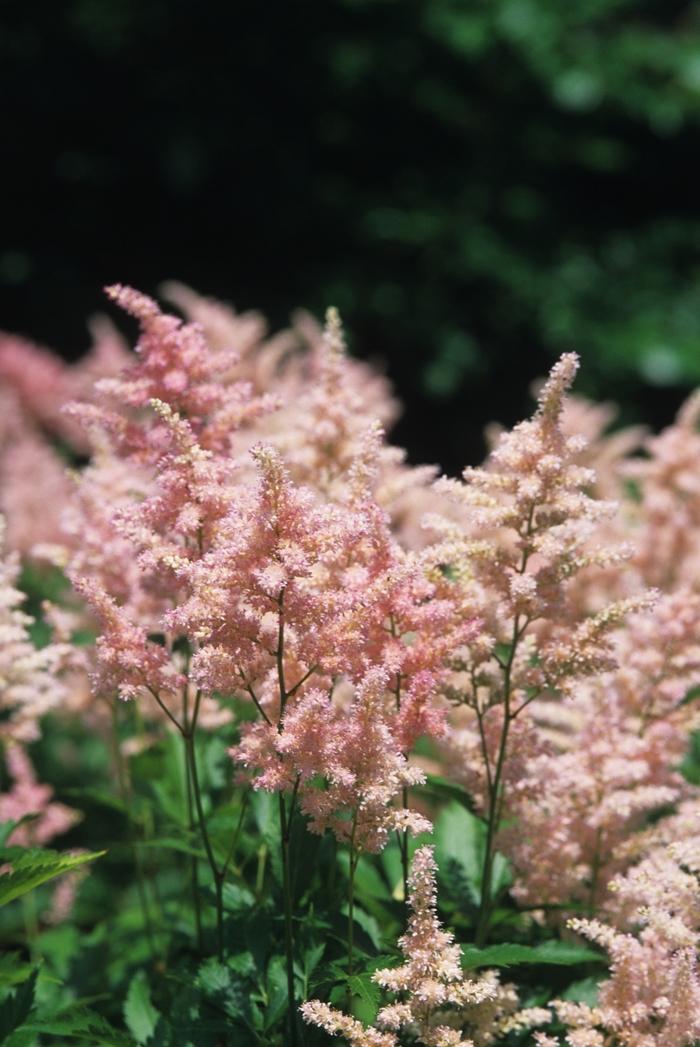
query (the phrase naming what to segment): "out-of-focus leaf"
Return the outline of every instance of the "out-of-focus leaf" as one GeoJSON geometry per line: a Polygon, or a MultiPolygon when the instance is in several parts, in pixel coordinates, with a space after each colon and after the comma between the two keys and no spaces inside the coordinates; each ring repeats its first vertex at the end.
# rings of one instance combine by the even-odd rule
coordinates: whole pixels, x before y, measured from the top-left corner
{"type": "Polygon", "coordinates": [[[35,888],[65,873],[73,870],[104,855],[107,851],[70,855],[48,850],[8,847],[0,849],[0,863],[9,865],[9,871],[0,875],[0,905],[4,905],[20,897],[35,888]]]}
{"type": "Polygon", "coordinates": [[[152,1003],[148,979],[144,971],[137,971],[130,983],[123,1009],[125,1022],[129,1030],[138,1044],[146,1044],[154,1031],[159,1018],[159,1013],[152,1003]]]}
{"type": "Polygon", "coordinates": [[[586,963],[605,963],[606,959],[603,954],[587,947],[556,941],[549,941],[535,946],[528,946],[516,943],[503,943],[481,949],[471,946],[462,946],[462,964],[465,968],[472,969],[489,966],[504,967],[526,964],[537,964],[570,966],[586,963]]]}

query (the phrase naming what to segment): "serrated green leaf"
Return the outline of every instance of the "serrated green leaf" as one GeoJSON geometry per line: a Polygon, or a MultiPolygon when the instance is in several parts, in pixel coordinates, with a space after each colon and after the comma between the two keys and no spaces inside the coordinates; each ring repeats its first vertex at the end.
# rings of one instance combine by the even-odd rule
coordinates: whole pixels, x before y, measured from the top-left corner
{"type": "Polygon", "coordinates": [[[322,958],[327,944],[323,941],[322,943],[312,946],[305,951],[303,958],[303,971],[304,975],[307,980],[316,969],[322,958]]]}
{"type": "Polygon", "coordinates": [[[288,1009],[288,994],[286,972],[286,960],[280,956],[272,956],[268,967],[266,984],[267,998],[267,1005],[264,1016],[264,1027],[266,1031],[272,1028],[278,1022],[288,1009]]]}
{"type": "MultiPolygon", "coordinates": [[[[197,984],[207,1000],[223,1011],[231,1020],[244,1019],[248,1013],[248,1000],[250,993],[250,984],[247,979],[228,965],[212,959],[201,965],[197,975],[197,984]]],[[[251,958],[250,969],[254,970],[251,958]]]]}
{"type": "Polygon", "coordinates": [[[2,1001],[0,1005],[0,1044],[12,1033],[25,1023],[33,1006],[38,972],[38,968],[35,968],[29,978],[2,1001]]]}
{"type": "Polygon", "coordinates": [[[223,887],[223,901],[225,910],[232,913],[249,912],[255,902],[255,896],[247,887],[239,884],[226,883],[223,887]]]}
{"type": "Polygon", "coordinates": [[[471,946],[462,946],[462,966],[468,969],[491,966],[504,967],[526,964],[538,964],[571,966],[590,962],[605,963],[606,959],[603,954],[587,947],[559,941],[548,941],[533,947],[515,943],[507,943],[495,945],[482,949],[471,946]]]}
{"type": "Polygon", "coordinates": [[[133,1040],[112,1026],[103,1016],[83,1006],[73,1006],[51,1015],[43,1015],[39,1018],[34,1019],[25,1026],[28,1031],[45,1036],[67,1036],[99,1047],[133,1047],[133,1040]]]}
{"type": "Polygon", "coordinates": [[[35,969],[33,964],[29,962],[23,962],[20,958],[20,953],[16,951],[0,954],[0,987],[8,987],[21,984],[29,978],[35,969]]]}
{"type": "Polygon", "coordinates": [[[104,855],[106,851],[75,855],[63,854],[51,850],[29,849],[7,847],[0,850],[0,863],[10,865],[10,871],[0,875],[0,906],[7,904],[46,882],[96,859],[104,855]]]}
{"type": "Polygon", "coordinates": [[[149,983],[145,972],[141,970],[136,972],[130,983],[123,1009],[124,1020],[129,1030],[138,1044],[145,1044],[152,1035],[160,1016],[158,1011],[153,1005],[151,1000],[149,983]]]}
{"type": "Polygon", "coordinates": [[[357,974],[349,977],[347,981],[348,988],[353,996],[356,996],[366,1004],[376,1010],[378,1006],[381,994],[378,985],[371,980],[371,975],[367,974],[357,974]]]}
{"type": "Polygon", "coordinates": [[[453,800],[440,814],[435,824],[435,851],[440,881],[450,895],[459,901],[479,905],[481,896],[481,880],[484,856],[486,828],[483,822],[453,800]]]}
{"type": "MultiPolygon", "coordinates": [[[[486,844],[486,824],[456,801],[452,801],[441,813],[435,824],[435,848],[439,879],[448,894],[464,906],[479,906],[481,899],[481,884],[486,844]]],[[[492,898],[496,898],[511,881],[509,866],[503,855],[497,853],[494,857],[491,890],[492,898]]]]}

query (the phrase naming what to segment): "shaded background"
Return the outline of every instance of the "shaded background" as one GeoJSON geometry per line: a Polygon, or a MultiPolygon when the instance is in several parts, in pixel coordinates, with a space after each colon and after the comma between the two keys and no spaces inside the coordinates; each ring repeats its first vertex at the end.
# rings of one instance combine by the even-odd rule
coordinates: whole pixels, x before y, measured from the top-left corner
{"type": "Polygon", "coordinates": [[[482,456],[482,426],[494,416],[509,424],[529,410],[527,386],[564,349],[577,348],[585,363],[580,390],[621,403],[623,419],[668,423],[687,388],[700,379],[700,210],[697,181],[700,140],[700,3],[659,0],[345,0],[271,3],[168,0],[6,0],[0,7],[0,75],[3,102],[2,229],[0,236],[0,327],[25,333],[73,358],[87,347],[86,317],[102,307],[100,286],[118,279],[153,293],[162,280],[174,277],[243,308],[261,308],[277,328],[298,304],[320,313],[332,301],[343,312],[354,352],[383,360],[407,408],[395,436],[415,461],[438,461],[450,471],[482,456]]]}

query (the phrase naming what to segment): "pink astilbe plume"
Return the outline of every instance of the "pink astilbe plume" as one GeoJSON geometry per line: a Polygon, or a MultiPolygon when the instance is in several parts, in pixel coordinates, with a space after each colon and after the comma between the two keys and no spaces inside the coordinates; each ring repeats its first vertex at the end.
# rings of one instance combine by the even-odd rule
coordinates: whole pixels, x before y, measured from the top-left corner
{"type": "Polygon", "coordinates": [[[677,857],[673,849],[653,849],[647,858],[611,884],[618,899],[618,922],[627,922],[630,930],[618,929],[595,919],[570,921],[571,928],[604,948],[611,960],[610,978],[600,986],[598,1007],[555,1001],[554,1007],[560,1020],[569,1028],[566,1044],[588,1043],[602,1047],[613,1044],[623,1047],[691,1047],[700,1036],[700,983],[697,955],[700,938],[700,887],[697,876],[700,854],[697,832],[698,810],[695,806],[695,835],[683,841],[677,857]]]}
{"type": "Polygon", "coordinates": [[[67,452],[84,452],[87,446],[81,429],[63,412],[64,405],[74,398],[92,399],[94,381],[114,374],[128,363],[129,353],[116,332],[106,326],[106,321],[97,321],[93,326],[93,345],[89,353],[75,364],[67,364],[50,351],[18,337],[0,334],[0,510],[7,520],[7,546],[25,556],[32,554],[36,545],[61,543],[61,515],[70,500],[71,487],[66,475],[66,457],[57,450],[57,441],[61,442],[67,452]]]}
{"type": "Polygon", "coordinates": [[[623,476],[637,487],[639,502],[631,506],[632,520],[631,536],[636,546],[634,564],[645,582],[666,591],[682,586],[697,588],[700,580],[700,433],[697,428],[700,411],[700,391],[696,391],[681,408],[675,422],[658,435],[649,438],[644,445],[647,457],[629,461],[623,465],[623,476]]]}
{"type": "Polygon", "coordinates": [[[79,812],[53,800],[53,789],[48,785],[39,783],[28,755],[23,747],[13,743],[6,748],[5,759],[12,780],[12,787],[0,795],[0,822],[14,821],[19,822],[31,815],[29,820],[17,826],[12,832],[8,840],[8,844],[27,847],[45,845],[56,837],[68,831],[80,818],[79,812]]]}
{"type": "Polygon", "coordinates": [[[98,382],[98,405],[72,405],[68,414],[90,432],[96,457],[84,473],[72,513],[67,516],[67,572],[100,621],[105,634],[98,644],[95,680],[102,687],[129,697],[145,689],[158,696],[160,712],[173,701],[184,701],[187,685],[182,657],[172,650],[178,635],[170,633],[164,644],[148,638],[165,636],[164,614],[189,597],[183,569],[206,554],[236,489],[231,442],[236,430],[271,405],[253,397],[249,385],[222,380],[236,359],[235,353],[210,350],[199,328],[162,313],[154,301],[133,290],[118,286],[108,293],[141,322],[141,336],[133,362],[119,376],[98,382]]]}
{"type": "Polygon", "coordinates": [[[111,597],[92,582],[75,580],[74,585],[78,593],[84,597],[98,618],[101,632],[97,640],[97,671],[94,678],[94,687],[97,693],[109,694],[116,691],[122,699],[132,698],[145,691],[169,694],[184,685],[184,679],[177,673],[165,648],[149,639],[144,628],[133,623],[111,597]]]}
{"type": "Polygon", "coordinates": [[[49,443],[34,428],[24,427],[10,436],[6,443],[0,436],[0,509],[6,520],[7,529],[6,536],[7,547],[25,556],[30,555],[38,545],[57,545],[63,541],[62,516],[73,491],[66,472],[66,465],[49,443]]]}
{"type": "MultiPolygon", "coordinates": [[[[293,480],[318,492],[322,498],[342,502],[347,499],[349,478],[355,461],[362,455],[367,432],[377,426],[388,428],[395,420],[399,410],[386,380],[366,364],[348,356],[337,310],[329,309],[324,330],[308,314],[295,313],[293,329],[263,341],[264,325],[257,314],[236,314],[230,306],[201,297],[180,285],[167,284],[165,293],[182,308],[188,317],[200,324],[211,346],[220,349],[235,346],[240,358],[228,375],[249,383],[256,393],[276,392],[281,409],[261,415],[249,433],[282,452],[293,480]]],[[[435,506],[435,494],[427,488],[437,470],[432,467],[407,467],[404,450],[381,442],[372,490],[379,504],[389,512],[394,529],[414,546],[425,545],[425,535],[418,523],[427,506],[435,506]]]]}
{"type": "Polygon", "coordinates": [[[301,1012],[306,1021],[348,1038],[350,1043],[398,1047],[398,1033],[407,1032],[424,1047],[483,1047],[497,1042],[507,1031],[526,1028],[550,1019],[548,1011],[537,1008],[519,1011],[517,997],[511,986],[500,986],[495,972],[488,972],[473,979],[465,976],[460,966],[460,947],[454,943],[454,936],[442,928],[437,913],[436,886],[436,864],[431,846],[416,850],[409,880],[409,918],[407,930],[398,943],[405,960],[402,966],[376,971],[372,978],[383,988],[398,996],[397,1001],[381,1008],[375,1021],[383,1033],[363,1028],[358,1022],[318,1001],[310,1001],[302,1005],[301,1012]]]}
{"type": "Polygon", "coordinates": [[[356,498],[346,507],[318,502],[313,493],[294,484],[277,452],[263,447],[253,449],[259,473],[257,488],[243,492],[219,526],[216,544],[200,561],[182,565],[192,596],[168,616],[168,622],[197,640],[198,649],[192,660],[192,676],[205,692],[246,693],[255,701],[263,722],[242,726],[242,740],[232,755],[256,776],[258,787],[292,790],[297,779],[300,799],[317,832],[328,826],[358,847],[375,851],[384,844],[389,828],[408,828],[413,816],[386,806],[419,778],[406,762],[406,753],[421,733],[440,733],[445,724],[436,693],[451,649],[474,636],[475,622],[426,576],[420,558],[401,552],[390,532],[387,519],[360,484],[356,498]],[[333,682],[342,678],[357,684],[356,696],[344,709],[335,698],[333,682]],[[305,783],[321,775],[328,788],[307,790],[305,783]],[[316,680],[325,681],[324,693],[308,690],[316,680]]]}
{"type": "Polygon", "coordinates": [[[633,615],[615,640],[619,667],[613,672],[582,684],[564,706],[543,702],[532,705],[540,736],[510,787],[513,827],[502,836],[501,845],[519,870],[515,893],[526,904],[584,902],[593,910],[604,901],[605,884],[631,860],[626,846],[649,814],[679,800],[690,788],[676,769],[684,756],[691,731],[698,725],[699,715],[695,704],[684,699],[700,682],[700,598],[686,590],[661,598],[651,614],[633,615]]]}
{"type": "MultiPolygon", "coordinates": [[[[489,835],[483,876],[489,882],[496,831],[507,809],[510,790],[540,746],[527,707],[541,695],[570,695],[582,680],[613,669],[616,663],[611,637],[629,614],[651,605],[653,597],[645,594],[615,601],[582,618],[580,600],[570,599],[571,581],[588,567],[598,568],[623,561],[627,550],[598,545],[596,528],[614,512],[614,505],[594,499],[589,492],[596,478],[591,470],[578,463],[586,441],[566,432],[563,425],[565,396],[579,365],[574,353],[562,356],[540,391],[536,415],[501,436],[484,468],[466,468],[463,483],[443,479],[438,485],[460,505],[462,515],[456,520],[434,518],[429,522],[443,534],[432,552],[436,570],[449,571],[472,596],[476,610],[484,624],[484,633],[454,660],[456,675],[446,694],[459,709],[446,749],[451,770],[467,785],[486,814],[489,835]]],[[[478,936],[483,942],[488,920],[488,908],[482,908],[478,936]]]]}
{"type": "Polygon", "coordinates": [[[137,362],[119,377],[100,381],[98,388],[100,393],[113,402],[135,408],[145,407],[153,400],[161,401],[187,419],[202,447],[228,449],[232,433],[247,421],[275,405],[273,400],[255,398],[249,384],[222,380],[239,359],[233,349],[215,351],[210,348],[199,324],[185,324],[178,318],[161,312],[154,300],[130,288],[115,284],[106,291],[114,301],[139,321],[142,336],[136,346],[137,362]]]}
{"type": "MultiPolygon", "coordinates": [[[[384,710],[387,679],[382,670],[372,670],[360,684],[352,701],[335,720],[329,731],[329,742],[316,766],[316,774],[324,776],[325,788],[301,789],[301,807],[310,819],[309,827],[312,831],[321,833],[330,828],[339,840],[350,844],[353,850],[372,852],[381,851],[393,830],[417,832],[430,831],[430,822],[415,811],[394,805],[406,788],[424,781],[423,772],[409,764],[392,734],[384,710]]],[[[295,745],[298,726],[305,727],[304,702],[290,732],[285,723],[280,743],[299,765],[308,749],[295,745]]]]}
{"type": "Polygon", "coordinates": [[[61,407],[70,397],[69,366],[49,350],[16,336],[0,334],[0,386],[12,393],[25,418],[46,431],[60,431],[62,427],[61,407]]]}
{"type": "MultiPolygon", "coordinates": [[[[37,650],[30,639],[28,630],[34,620],[20,609],[25,597],[16,587],[20,561],[15,553],[0,558],[0,708],[3,712],[0,727],[0,738],[22,742],[34,740],[40,733],[39,723],[42,716],[61,703],[64,690],[57,674],[68,654],[66,646],[52,644],[37,650]]],[[[3,543],[4,522],[0,516],[0,551],[3,543]]]]}
{"type": "Polygon", "coordinates": [[[429,506],[435,508],[435,494],[430,487],[438,469],[431,466],[409,467],[404,450],[388,443],[384,431],[396,418],[396,406],[384,382],[365,365],[348,357],[340,317],[333,307],[327,313],[325,326],[322,333],[306,323],[311,349],[309,356],[307,381],[274,420],[273,442],[282,450],[294,479],[318,491],[323,498],[344,504],[351,497],[352,481],[358,462],[366,458],[368,443],[373,445],[371,474],[368,478],[373,498],[389,515],[393,532],[400,536],[405,546],[419,548],[426,543],[425,533],[420,526],[420,518],[429,506]]]}
{"type": "MultiPolygon", "coordinates": [[[[363,453],[367,431],[384,420],[388,412],[383,404],[372,396],[371,383],[364,372],[357,374],[358,364],[348,358],[338,310],[330,308],[327,313],[323,335],[314,339],[314,351],[309,362],[314,372],[305,388],[296,400],[289,404],[281,417],[287,424],[276,440],[289,464],[293,477],[304,485],[316,488],[327,498],[343,502],[347,496],[347,485],[354,464],[363,453]]],[[[378,447],[376,473],[393,470],[403,457],[404,453],[383,443],[378,447]]]]}
{"type": "MultiPolygon", "coordinates": [[[[360,516],[329,505],[317,505],[310,492],[293,484],[279,455],[273,449],[259,446],[252,451],[259,475],[255,487],[244,487],[219,525],[216,544],[200,561],[180,566],[193,595],[168,617],[175,627],[184,628],[198,640],[200,648],[193,661],[193,672],[201,687],[232,692],[273,672],[275,687],[279,682],[278,668],[285,671],[284,692],[297,688],[299,680],[322,663],[325,674],[341,672],[356,656],[357,623],[346,614],[353,595],[342,588],[340,572],[352,544],[360,540],[365,523],[360,516]]],[[[264,692],[262,700],[266,708],[272,700],[264,692]]],[[[277,720],[282,710],[278,707],[270,713],[277,720]]]]}

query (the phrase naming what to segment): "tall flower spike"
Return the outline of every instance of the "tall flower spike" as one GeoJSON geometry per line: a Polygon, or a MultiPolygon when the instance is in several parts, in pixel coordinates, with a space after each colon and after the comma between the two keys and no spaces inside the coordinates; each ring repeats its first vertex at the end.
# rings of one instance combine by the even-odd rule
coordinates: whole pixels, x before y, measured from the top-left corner
{"type": "Polygon", "coordinates": [[[454,663],[460,674],[448,694],[453,703],[465,706],[467,745],[457,730],[452,742],[468,756],[465,778],[484,808],[488,824],[483,899],[476,939],[482,945],[489,928],[490,885],[496,835],[508,803],[505,786],[511,776],[510,755],[515,721],[541,693],[569,693],[575,681],[615,666],[609,635],[629,613],[649,605],[648,596],[619,601],[582,620],[579,601],[568,599],[571,580],[587,567],[619,561],[625,551],[600,549],[595,541],[597,523],[614,513],[615,506],[590,497],[595,475],[578,462],[586,441],[566,433],[563,428],[564,398],[579,366],[576,354],[565,354],[552,370],[539,395],[535,416],[501,435],[485,467],[464,469],[464,484],[443,479],[437,486],[457,502],[459,521],[432,520],[445,537],[431,550],[436,570],[448,569],[474,598],[477,613],[484,620],[484,635],[454,663]]]}
{"type": "Polygon", "coordinates": [[[364,1028],[355,1020],[317,1000],[306,1002],[301,1009],[305,1020],[362,1047],[393,1047],[398,1044],[398,1033],[407,1033],[423,1047],[485,1047],[510,1030],[521,1029],[549,1020],[549,1012],[540,1008],[517,1011],[517,997],[511,988],[500,986],[494,972],[488,972],[474,980],[465,977],[460,967],[460,947],[455,944],[453,935],[443,929],[437,915],[436,892],[436,866],[432,846],[416,850],[409,880],[409,904],[411,912],[407,932],[398,942],[405,959],[403,966],[376,971],[372,980],[401,998],[379,1010],[376,1021],[383,1033],[364,1028]]]}

